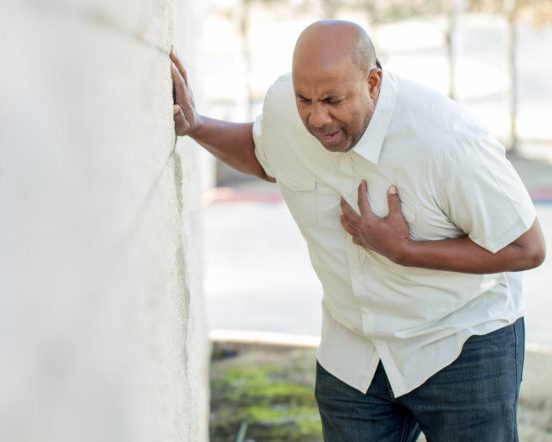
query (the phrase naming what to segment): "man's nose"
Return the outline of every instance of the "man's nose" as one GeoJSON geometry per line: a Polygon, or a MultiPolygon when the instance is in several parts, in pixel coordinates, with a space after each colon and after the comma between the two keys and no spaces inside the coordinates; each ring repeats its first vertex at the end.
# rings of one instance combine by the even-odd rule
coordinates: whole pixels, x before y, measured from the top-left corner
{"type": "Polygon", "coordinates": [[[310,116],[309,121],[314,127],[319,128],[331,123],[332,119],[330,115],[324,105],[318,104],[313,104],[310,116]]]}

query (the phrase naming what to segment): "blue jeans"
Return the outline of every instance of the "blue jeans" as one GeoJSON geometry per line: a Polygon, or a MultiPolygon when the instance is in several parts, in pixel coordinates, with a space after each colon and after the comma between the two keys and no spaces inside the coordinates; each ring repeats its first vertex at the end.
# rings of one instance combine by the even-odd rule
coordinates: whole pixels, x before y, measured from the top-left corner
{"type": "Polygon", "coordinates": [[[434,375],[418,388],[395,399],[381,361],[366,395],[339,380],[317,363],[315,394],[321,417],[325,442],[338,442],[372,441],[377,442],[414,442],[422,431],[429,442],[507,442],[518,441],[517,428],[517,403],[522,374],[524,354],[524,323],[522,317],[514,323],[485,335],[470,337],[466,342],[459,357],[451,364],[434,375]]]}

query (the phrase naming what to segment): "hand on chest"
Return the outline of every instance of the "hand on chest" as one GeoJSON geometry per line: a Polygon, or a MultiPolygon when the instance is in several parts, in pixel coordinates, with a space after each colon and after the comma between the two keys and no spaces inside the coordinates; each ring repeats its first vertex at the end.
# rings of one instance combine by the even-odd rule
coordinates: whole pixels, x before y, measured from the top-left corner
{"type": "Polygon", "coordinates": [[[367,197],[371,211],[378,217],[386,217],[389,212],[387,192],[392,184],[397,187],[400,200],[401,213],[408,225],[411,238],[419,240],[431,240],[457,236],[461,233],[440,209],[433,187],[419,180],[408,179],[404,173],[393,174],[384,168],[366,168],[362,170],[351,161],[338,161],[331,170],[287,170],[279,172],[278,179],[283,195],[293,216],[301,228],[316,227],[340,229],[339,217],[341,213],[339,202],[342,196],[356,212],[360,213],[358,202],[358,187],[363,178],[367,183],[367,197]]]}

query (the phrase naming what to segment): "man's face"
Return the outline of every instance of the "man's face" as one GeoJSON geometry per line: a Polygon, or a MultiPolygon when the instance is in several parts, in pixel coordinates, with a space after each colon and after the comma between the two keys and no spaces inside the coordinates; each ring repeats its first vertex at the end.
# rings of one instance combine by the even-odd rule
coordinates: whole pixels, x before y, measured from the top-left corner
{"type": "Polygon", "coordinates": [[[347,57],[339,62],[333,64],[328,68],[323,68],[298,62],[294,63],[293,72],[293,81],[298,112],[305,127],[328,150],[334,152],[344,152],[350,150],[359,140],[367,127],[374,110],[381,81],[381,72],[378,68],[368,72],[364,72],[347,57]]]}

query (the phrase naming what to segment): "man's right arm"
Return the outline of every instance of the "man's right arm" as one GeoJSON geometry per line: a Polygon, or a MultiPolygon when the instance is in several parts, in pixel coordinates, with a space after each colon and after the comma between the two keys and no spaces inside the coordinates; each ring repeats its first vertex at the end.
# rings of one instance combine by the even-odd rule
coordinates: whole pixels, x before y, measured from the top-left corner
{"type": "Polygon", "coordinates": [[[233,123],[214,119],[202,116],[197,113],[187,78],[187,73],[173,49],[170,54],[174,96],[174,106],[173,110],[176,134],[182,136],[186,135],[191,137],[216,157],[230,166],[245,173],[257,176],[268,181],[275,182],[273,178],[267,175],[255,155],[255,146],[252,133],[253,123],[233,123]]]}

